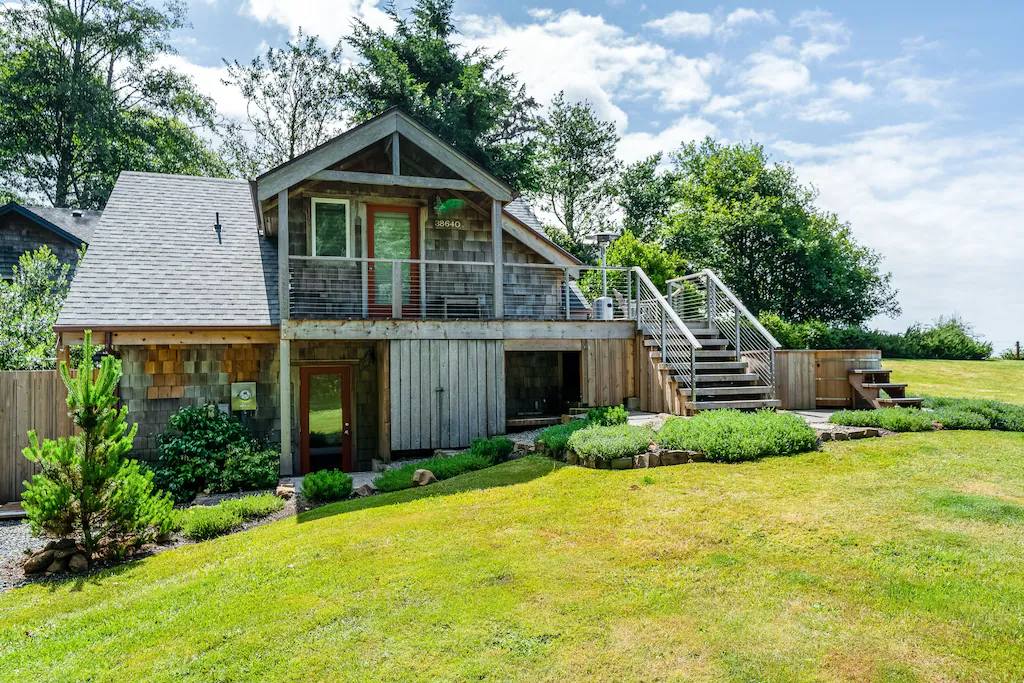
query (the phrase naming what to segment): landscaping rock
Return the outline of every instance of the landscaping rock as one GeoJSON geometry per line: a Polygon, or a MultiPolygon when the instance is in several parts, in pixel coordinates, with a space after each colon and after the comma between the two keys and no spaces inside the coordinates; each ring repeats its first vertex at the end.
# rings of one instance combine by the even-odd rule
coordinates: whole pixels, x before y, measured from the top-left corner
{"type": "Polygon", "coordinates": [[[603,469],[608,470],[612,469],[610,461],[598,459],[595,460],[596,469],[603,469]]]}
{"type": "Polygon", "coordinates": [[[660,413],[647,425],[652,429],[656,431],[660,430],[664,425],[666,421],[676,416],[672,415],[667,413],[660,413]]]}
{"type": "Polygon", "coordinates": [[[568,449],[565,452],[565,462],[569,465],[576,465],[580,464],[580,459],[576,452],[568,449]]]}
{"type": "Polygon", "coordinates": [[[379,473],[384,472],[387,468],[387,464],[382,460],[377,458],[373,458],[371,462],[371,471],[375,473],[379,473]]]}
{"type": "Polygon", "coordinates": [[[833,433],[830,431],[821,431],[818,434],[819,439],[823,442],[833,441],[833,433]]]}
{"type": "Polygon", "coordinates": [[[79,552],[78,548],[74,546],[71,547],[55,550],[53,555],[53,559],[58,561],[68,559],[74,555],[79,552]]]}
{"type": "Polygon", "coordinates": [[[659,452],[650,452],[647,454],[648,462],[648,467],[658,467],[662,465],[661,457],[659,452]]]}
{"type": "Polygon", "coordinates": [[[868,436],[867,430],[863,428],[855,428],[847,431],[847,435],[849,439],[859,439],[864,438],[868,436]]]}
{"type": "Polygon", "coordinates": [[[511,459],[517,459],[533,453],[535,450],[534,444],[518,442],[514,445],[513,453],[508,457],[511,459]]]}
{"type": "Polygon", "coordinates": [[[88,560],[84,554],[80,553],[76,553],[68,560],[68,569],[74,573],[80,573],[88,570],[89,566],[88,560]]]}
{"type": "Polygon", "coordinates": [[[647,453],[642,453],[637,455],[633,456],[633,460],[632,464],[633,468],[641,469],[642,468],[649,468],[649,459],[650,455],[647,453]]]}
{"type": "Polygon", "coordinates": [[[46,550],[56,550],[70,548],[76,546],[76,541],[72,539],[60,539],[58,540],[51,541],[43,548],[46,550]]]}
{"type": "Polygon", "coordinates": [[[832,433],[832,439],[836,441],[844,441],[849,439],[848,434],[844,431],[836,431],[832,433]]]}
{"type": "Polygon", "coordinates": [[[285,500],[291,499],[295,494],[295,490],[294,486],[290,485],[280,485],[276,487],[275,492],[276,496],[285,500]]]}
{"type": "Polygon", "coordinates": [[[623,457],[611,460],[610,463],[611,469],[619,470],[632,469],[633,467],[633,457],[623,457]]]}
{"type": "Polygon", "coordinates": [[[543,454],[546,452],[547,448],[546,444],[540,440],[534,441],[534,451],[539,454],[543,454]]]}
{"type": "Polygon", "coordinates": [[[660,452],[661,465],[666,466],[672,466],[686,463],[688,459],[688,454],[686,451],[678,450],[664,450],[660,452]]]}
{"type": "Polygon", "coordinates": [[[46,572],[48,574],[62,573],[67,571],[68,567],[69,561],[65,559],[66,560],[55,560],[47,567],[46,572]]]}
{"type": "Polygon", "coordinates": [[[44,549],[30,556],[24,565],[24,572],[28,574],[42,573],[53,561],[55,549],[44,549]]]}
{"type": "Polygon", "coordinates": [[[371,482],[362,485],[353,491],[353,495],[359,498],[364,498],[373,495],[377,493],[377,487],[371,482]]]}
{"type": "Polygon", "coordinates": [[[424,486],[437,481],[437,480],[434,474],[428,470],[422,469],[417,469],[414,474],[413,481],[417,486],[424,486]]]}
{"type": "Polygon", "coordinates": [[[877,428],[870,427],[864,429],[867,437],[880,437],[882,432],[877,428]]]}

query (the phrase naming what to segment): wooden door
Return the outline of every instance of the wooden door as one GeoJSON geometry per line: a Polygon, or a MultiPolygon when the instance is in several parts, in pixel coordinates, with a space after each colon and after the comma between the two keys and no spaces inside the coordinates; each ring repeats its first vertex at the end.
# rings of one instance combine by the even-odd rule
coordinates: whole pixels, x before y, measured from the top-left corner
{"type": "MultiPolygon", "coordinates": [[[[369,205],[367,209],[367,231],[368,253],[369,258],[394,259],[420,259],[419,206],[369,205]]],[[[419,308],[420,283],[419,282],[419,265],[407,263],[397,265],[385,263],[371,262],[369,268],[369,304],[371,317],[390,317],[393,310],[393,268],[401,268],[401,297],[403,316],[414,315],[419,308]]]]}
{"type": "Polygon", "coordinates": [[[351,404],[351,382],[352,370],[350,366],[323,366],[319,367],[304,367],[300,369],[301,474],[305,475],[311,472],[326,469],[340,469],[347,472],[353,470],[353,441],[352,436],[353,416],[351,404]]]}

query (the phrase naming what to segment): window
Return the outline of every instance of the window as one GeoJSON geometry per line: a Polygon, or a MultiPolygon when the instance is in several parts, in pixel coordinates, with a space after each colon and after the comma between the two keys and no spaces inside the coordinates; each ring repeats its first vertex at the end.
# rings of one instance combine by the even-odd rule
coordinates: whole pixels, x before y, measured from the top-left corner
{"type": "Polygon", "coordinates": [[[311,207],[312,231],[312,254],[316,256],[355,256],[351,251],[352,239],[350,225],[350,207],[349,200],[333,199],[313,199],[311,207]]]}

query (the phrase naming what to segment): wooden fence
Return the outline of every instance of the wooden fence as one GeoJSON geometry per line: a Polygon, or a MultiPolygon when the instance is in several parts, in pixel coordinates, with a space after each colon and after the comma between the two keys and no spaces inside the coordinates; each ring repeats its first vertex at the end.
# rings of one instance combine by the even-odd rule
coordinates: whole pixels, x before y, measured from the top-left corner
{"type": "Polygon", "coordinates": [[[793,410],[823,408],[848,408],[853,406],[853,390],[848,380],[848,370],[853,369],[877,369],[881,367],[881,352],[877,350],[855,349],[851,350],[794,350],[776,351],[776,378],[778,399],[782,402],[781,408],[793,410]]]}
{"type": "Polygon", "coordinates": [[[19,500],[24,488],[22,483],[38,471],[38,466],[24,457],[22,451],[28,444],[27,431],[34,429],[40,439],[64,437],[71,435],[73,426],[66,409],[66,390],[57,372],[53,370],[25,371],[0,372],[0,504],[19,500]]]}

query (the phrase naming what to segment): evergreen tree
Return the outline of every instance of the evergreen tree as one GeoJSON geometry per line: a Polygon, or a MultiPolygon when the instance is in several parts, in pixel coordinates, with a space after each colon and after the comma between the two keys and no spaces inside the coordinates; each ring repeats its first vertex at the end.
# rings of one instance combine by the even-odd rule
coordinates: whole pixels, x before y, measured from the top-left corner
{"type": "Polygon", "coordinates": [[[126,420],[127,407],[118,408],[115,392],[121,377],[121,362],[112,356],[104,356],[94,378],[92,360],[98,349],[91,344],[91,331],[85,333],[84,354],[76,377],[72,377],[67,363],[61,361],[59,372],[68,392],[67,403],[73,423],[79,431],[75,436],[39,442],[35,430],[28,432],[30,444],[23,452],[26,458],[41,465],[42,471],[26,483],[23,505],[34,533],[76,539],[90,558],[107,542],[115,551],[147,542],[170,529],[173,503],[167,494],[153,491],[152,473],[141,469],[139,463],[126,457],[139,427],[134,424],[129,431],[126,420]]]}

